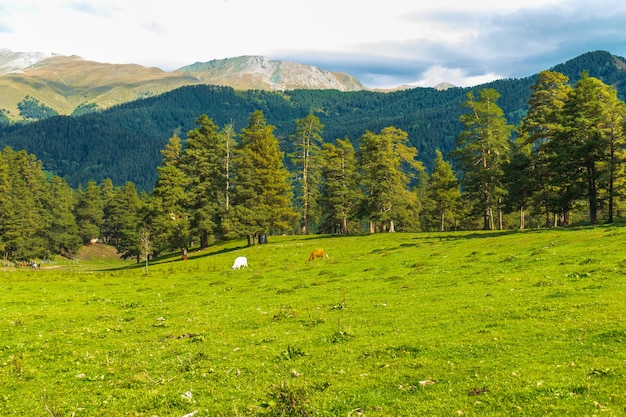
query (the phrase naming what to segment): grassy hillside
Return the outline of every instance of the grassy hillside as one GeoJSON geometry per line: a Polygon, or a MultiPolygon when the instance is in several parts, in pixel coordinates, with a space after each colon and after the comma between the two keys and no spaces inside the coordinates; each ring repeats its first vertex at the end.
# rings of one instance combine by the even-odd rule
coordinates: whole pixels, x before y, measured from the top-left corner
{"type": "Polygon", "coordinates": [[[271,237],[269,244],[249,248],[235,241],[192,254],[185,262],[175,256],[162,258],[149,266],[119,263],[116,268],[98,269],[96,263],[81,262],[55,269],[0,272],[0,414],[20,416],[180,416],[358,416],[539,416],[618,416],[626,413],[624,323],[626,279],[625,227],[608,227],[542,231],[423,234],[383,234],[342,237],[271,237]],[[330,258],[308,262],[309,252],[316,247],[325,247],[330,258]],[[235,256],[247,255],[250,268],[234,271],[230,267],[235,256]]]}
{"type": "Polygon", "coordinates": [[[45,105],[54,109],[60,114],[70,115],[77,106],[90,103],[95,104],[100,108],[107,108],[114,105],[135,100],[143,97],[156,95],[182,86],[198,84],[198,79],[179,73],[168,73],[156,68],[148,68],[137,65],[108,64],[82,60],[77,57],[58,56],[40,62],[24,72],[13,73],[0,76],[0,108],[6,110],[11,119],[20,120],[17,104],[27,96],[33,97],[45,105]]]}

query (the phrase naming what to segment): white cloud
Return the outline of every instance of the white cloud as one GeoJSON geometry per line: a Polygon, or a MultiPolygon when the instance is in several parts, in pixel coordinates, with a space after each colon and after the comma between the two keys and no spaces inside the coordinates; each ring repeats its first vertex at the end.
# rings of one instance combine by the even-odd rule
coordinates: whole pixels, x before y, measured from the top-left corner
{"type": "Polygon", "coordinates": [[[466,87],[478,85],[490,82],[497,79],[503,78],[503,76],[497,74],[489,73],[476,76],[470,76],[462,69],[457,68],[455,69],[447,68],[437,65],[424,72],[420,80],[409,84],[411,85],[421,87],[433,87],[441,83],[446,82],[458,87],[466,87]]]}
{"type": "Polygon", "coordinates": [[[622,28],[626,17],[626,4],[619,0],[600,0],[593,2],[578,0],[487,0],[482,2],[462,3],[455,0],[438,0],[434,2],[417,2],[413,0],[389,0],[379,3],[366,3],[353,1],[319,0],[314,3],[302,0],[178,0],[174,3],[143,0],[4,0],[0,6],[0,47],[15,51],[75,54],[91,60],[116,63],[136,63],[170,70],[195,62],[246,55],[266,55],[273,59],[308,58],[307,63],[328,70],[349,72],[371,87],[416,83],[427,85],[440,79],[458,85],[474,85],[493,78],[527,76],[594,49],[603,49],[618,55],[626,55],[626,31],[622,28]]]}

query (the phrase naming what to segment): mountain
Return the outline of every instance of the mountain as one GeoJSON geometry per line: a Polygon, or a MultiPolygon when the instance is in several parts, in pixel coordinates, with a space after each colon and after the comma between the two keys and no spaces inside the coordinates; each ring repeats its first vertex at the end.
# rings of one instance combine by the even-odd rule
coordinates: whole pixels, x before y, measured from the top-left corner
{"type": "Polygon", "coordinates": [[[17,72],[44,59],[49,58],[51,55],[39,52],[30,52],[26,53],[22,52],[14,52],[5,48],[0,48],[0,75],[13,72],[17,72]]]}
{"type": "Polygon", "coordinates": [[[169,73],[156,68],[148,68],[134,64],[109,64],[84,60],[78,56],[50,55],[39,53],[18,53],[5,49],[0,49],[0,110],[9,119],[14,121],[32,118],[22,113],[21,104],[26,98],[58,114],[68,115],[81,108],[104,109],[123,103],[168,92],[183,86],[206,84],[228,86],[238,90],[258,89],[271,91],[297,89],[335,89],[341,91],[356,91],[366,89],[357,79],[347,74],[325,71],[316,67],[291,62],[271,60],[258,56],[248,56],[193,64],[169,73]]]}
{"type": "MultiPolygon", "coordinates": [[[[246,126],[253,111],[262,110],[269,124],[276,126],[275,134],[280,140],[283,151],[290,151],[287,138],[294,128],[294,122],[312,112],[319,117],[324,126],[323,139],[330,142],[338,138],[350,138],[355,144],[365,131],[377,132],[390,125],[408,132],[410,144],[418,149],[418,158],[430,169],[438,148],[445,155],[455,147],[455,140],[462,128],[458,118],[464,111],[463,104],[469,91],[476,95],[481,88],[495,88],[501,95],[498,102],[510,124],[517,125],[526,112],[526,104],[538,74],[534,74],[524,78],[499,80],[471,88],[450,87],[442,90],[431,88],[413,88],[389,92],[301,89],[276,92],[260,90],[236,90],[230,87],[202,84],[184,86],[162,94],[120,104],[105,110],[77,116],[59,116],[36,122],[0,125],[0,145],[36,154],[46,169],[65,178],[73,188],[90,180],[99,182],[109,177],[116,186],[131,180],[141,190],[151,191],[156,179],[156,168],[161,160],[160,152],[174,132],[184,139],[200,115],[207,114],[220,127],[232,122],[237,132],[246,126]]],[[[574,84],[583,70],[614,86],[623,101],[626,96],[626,64],[624,59],[602,51],[585,54],[552,68],[568,76],[574,84]]],[[[211,70],[199,65],[187,75],[180,71],[178,77],[211,70]]]]}
{"type": "Polygon", "coordinates": [[[198,63],[180,68],[176,72],[186,74],[206,83],[233,87],[235,89],[245,90],[254,89],[275,91],[280,90],[309,89],[335,89],[341,91],[357,91],[366,89],[357,79],[347,74],[325,71],[315,67],[292,62],[273,60],[260,56],[245,56],[229,59],[215,60],[204,63],[198,63]]]}

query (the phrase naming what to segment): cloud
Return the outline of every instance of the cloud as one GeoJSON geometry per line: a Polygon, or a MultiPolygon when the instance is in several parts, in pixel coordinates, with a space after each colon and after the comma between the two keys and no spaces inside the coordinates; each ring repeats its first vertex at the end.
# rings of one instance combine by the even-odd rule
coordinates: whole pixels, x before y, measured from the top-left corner
{"type": "MultiPolygon", "coordinates": [[[[401,84],[432,86],[444,81],[460,86],[478,85],[499,78],[518,78],[530,76],[589,51],[605,50],[618,55],[626,53],[626,32],[623,28],[626,20],[626,3],[610,0],[598,4],[575,0],[556,2],[512,9],[491,9],[483,10],[474,8],[449,10],[437,9],[407,13],[402,20],[415,26],[415,36],[400,40],[390,40],[352,45],[350,53],[326,54],[322,52],[292,54],[293,58],[319,67],[351,73],[369,87],[388,87],[401,84]]],[[[288,59],[290,54],[280,55],[288,59]]]]}
{"type": "Polygon", "coordinates": [[[588,51],[605,50],[618,55],[626,55],[626,4],[621,0],[516,0],[461,3],[455,0],[439,0],[427,3],[402,0],[387,0],[384,4],[359,7],[334,0],[320,0],[304,14],[293,0],[216,0],[209,2],[177,0],[175,7],[161,2],[148,3],[124,0],[4,0],[0,6],[0,46],[14,50],[54,52],[78,55],[101,62],[134,63],[170,70],[192,63],[245,55],[261,55],[313,65],[325,70],[347,72],[369,87],[393,87],[404,84],[427,85],[444,81],[463,86],[486,82],[494,78],[510,78],[530,76],[588,51]]]}
{"type": "Polygon", "coordinates": [[[118,6],[109,4],[103,4],[99,2],[79,1],[81,2],[72,2],[68,4],[69,9],[79,12],[99,17],[107,18],[111,18],[117,12],[121,10],[118,6]]]}
{"type": "Polygon", "coordinates": [[[155,21],[150,21],[148,22],[144,22],[141,26],[148,31],[160,35],[166,34],[166,30],[159,22],[155,21]]]}

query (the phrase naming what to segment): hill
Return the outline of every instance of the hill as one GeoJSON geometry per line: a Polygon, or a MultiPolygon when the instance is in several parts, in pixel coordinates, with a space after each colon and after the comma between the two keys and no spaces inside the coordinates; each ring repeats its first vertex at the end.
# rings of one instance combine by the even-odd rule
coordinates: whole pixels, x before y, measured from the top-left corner
{"type": "MultiPolygon", "coordinates": [[[[525,114],[527,101],[537,74],[525,78],[499,80],[472,88],[448,88],[441,91],[431,88],[415,88],[391,92],[319,90],[293,90],[278,92],[255,90],[240,91],[227,87],[205,85],[187,86],[159,95],[114,106],[107,110],[74,117],[60,116],[33,123],[0,126],[0,145],[26,150],[38,156],[48,170],[66,178],[72,186],[111,178],[116,186],[132,180],[140,190],[152,190],[156,176],[156,167],[161,159],[160,151],[174,132],[184,137],[201,114],[207,114],[220,126],[233,122],[237,131],[246,126],[248,117],[255,109],[263,110],[269,123],[277,126],[276,133],[286,150],[285,139],[294,128],[294,121],[313,111],[325,126],[323,136],[325,142],[347,137],[355,142],[366,130],[378,131],[387,126],[394,126],[408,132],[410,143],[418,149],[420,159],[430,168],[437,148],[445,154],[455,147],[455,139],[461,129],[458,119],[463,110],[462,105],[468,92],[488,87],[497,89],[502,94],[498,103],[503,109],[510,124],[517,124],[525,114]]],[[[624,59],[601,51],[588,53],[552,68],[569,76],[572,83],[576,82],[581,72],[585,71],[616,87],[621,100],[626,96],[626,73],[624,59]]]]}
{"type": "Polygon", "coordinates": [[[0,415],[61,415],[102,416],[103,406],[109,415],[126,415],[130,409],[138,415],[201,416],[461,416],[618,416],[626,407],[624,390],[626,346],[623,320],[626,231],[623,226],[533,231],[382,234],[363,236],[288,236],[271,238],[269,244],[246,247],[243,241],[228,242],[191,253],[187,261],[172,256],[154,261],[146,272],[144,265],[96,267],[80,263],[60,269],[0,273],[1,337],[0,353],[6,358],[0,372],[4,386],[0,415]],[[308,262],[308,255],[313,248],[324,247],[331,257],[308,262]],[[241,254],[248,257],[249,268],[232,271],[232,261],[241,254]]]}
{"type": "Polygon", "coordinates": [[[270,60],[265,57],[255,56],[240,57],[192,64],[171,72],[166,72],[156,68],[148,68],[134,64],[110,64],[84,60],[77,56],[47,55],[36,53],[16,53],[6,49],[0,49],[0,110],[9,120],[22,120],[30,118],[20,110],[20,103],[27,98],[31,99],[61,115],[69,115],[88,106],[98,109],[106,109],[118,104],[156,95],[184,86],[205,84],[228,86],[241,90],[255,89],[272,91],[301,88],[306,89],[336,89],[342,91],[354,91],[366,89],[358,80],[348,74],[325,71],[316,67],[290,62],[270,60]]]}

